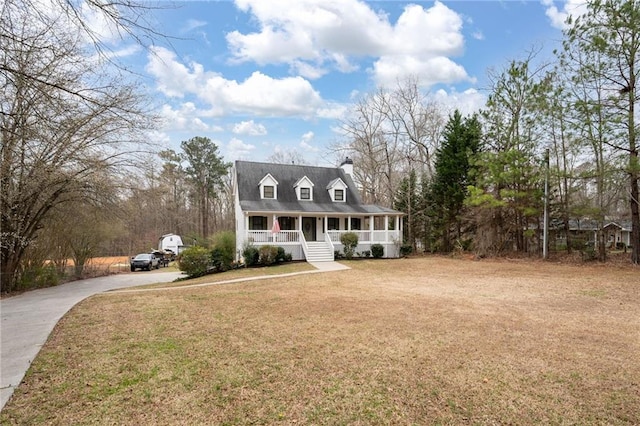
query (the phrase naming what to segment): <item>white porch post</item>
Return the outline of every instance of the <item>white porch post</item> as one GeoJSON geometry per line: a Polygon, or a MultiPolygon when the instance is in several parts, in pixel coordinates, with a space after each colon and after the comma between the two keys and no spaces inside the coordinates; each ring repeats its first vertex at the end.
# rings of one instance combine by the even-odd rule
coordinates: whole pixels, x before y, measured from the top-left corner
{"type": "Polygon", "coordinates": [[[374,227],[374,217],[372,214],[370,217],[369,231],[370,231],[369,237],[369,241],[371,242],[373,241],[374,227]]]}
{"type": "Polygon", "coordinates": [[[328,217],[326,214],[324,217],[324,234],[326,235],[328,231],[328,217]]]}
{"type": "Polygon", "coordinates": [[[244,218],[245,224],[245,231],[248,236],[249,226],[249,217],[248,213],[246,213],[244,218]]]}
{"type": "Polygon", "coordinates": [[[389,237],[388,227],[389,229],[389,219],[388,215],[385,215],[384,227],[385,233],[385,242],[388,242],[389,240],[388,235],[389,237]]]}
{"type": "Polygon", "coordinates": [[[351,216],[348,216],[347,231],[351,231],[351,216]]]}

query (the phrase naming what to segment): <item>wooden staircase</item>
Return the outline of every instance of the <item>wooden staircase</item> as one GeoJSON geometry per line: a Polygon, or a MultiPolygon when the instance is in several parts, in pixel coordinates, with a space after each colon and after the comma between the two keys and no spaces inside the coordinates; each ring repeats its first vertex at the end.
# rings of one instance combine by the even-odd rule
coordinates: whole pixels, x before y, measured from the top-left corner
{"type": "Polygon", "coordinates": [[[334,256],[333,249],[330,245],[325,242],[313,242],[307,241],[307,250],[305,254],[307,262],[325,262],[334,260],[334,256]]]}

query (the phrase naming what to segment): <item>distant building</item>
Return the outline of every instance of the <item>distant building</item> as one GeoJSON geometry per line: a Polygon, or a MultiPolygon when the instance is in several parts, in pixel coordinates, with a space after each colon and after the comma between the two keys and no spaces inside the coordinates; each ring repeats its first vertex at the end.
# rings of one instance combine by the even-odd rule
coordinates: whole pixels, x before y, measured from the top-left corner
{"type": "MultiPolygon", "coordinates": [[[[622,243],[627,247],[631,247],[631,220],[618,220],[614,221],[606,220],[601,222],[591,219],[569,219],[569,230],[570,234],[573,239],[581,239],[597,248],[598,234],[601,228],[605,239],[605,244],[609,247],[615,248],[617,244],[622,243]]],[[[557,238],[559,243],[566,242],[566,236],[559,222],[557,228],[559,232],[557,238]]]]}
{"type": "Polygon", "coordinates": [[[182,241],[181,237],[178,235],[169,233],[164,235],[159,238],[159,244],[158,249],[161,251],[165,251],[169,250],[177,255],[185,248],[182,241]]]}

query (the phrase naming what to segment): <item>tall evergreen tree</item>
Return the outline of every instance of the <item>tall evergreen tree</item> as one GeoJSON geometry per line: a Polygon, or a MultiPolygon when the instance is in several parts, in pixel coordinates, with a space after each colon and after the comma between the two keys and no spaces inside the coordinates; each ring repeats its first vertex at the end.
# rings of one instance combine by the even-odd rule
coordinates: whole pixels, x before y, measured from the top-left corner
{"type": "Polygon", "coordinates": [[[218,146],[208,138],[197,136],[181,143],[184,157],[188,164],[185,169],[187,175],[196,189],[197,199],[200,212],[201,233],[202,237],[207,238],[209,233],[209,216],[211,200],[216,196],[216,192],[222,183],[222,178],[228,171],[230,164],[224,162],[222,157],[218,152],[218,146]]]}
{"type": "Polygon", "coordinates": [[[436,233],[440,236],[442,250],[448,252],[452,250],[452,238],[462,238],[462,213],[467,192],[467,187],[472,184],[470,173],[472,165],[471,158],[477,154],[480,148],[481,127],[476,115],[464,120],[457,109],[449,119],[445,127],[443,135],[443,142],[438,150],[435,165],[435,176],[431,185],[429,193],[430,210],[436,233]]]}

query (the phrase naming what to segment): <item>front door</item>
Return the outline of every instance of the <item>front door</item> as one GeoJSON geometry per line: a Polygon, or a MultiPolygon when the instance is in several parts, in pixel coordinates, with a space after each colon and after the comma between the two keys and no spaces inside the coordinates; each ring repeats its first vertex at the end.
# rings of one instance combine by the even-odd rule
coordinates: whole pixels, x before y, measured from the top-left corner
{"type": "Polygon", "coordinates": [[[302,217],[302,223],[303,233],[306,241],[316,241],[316,217],[302,217]]]}

